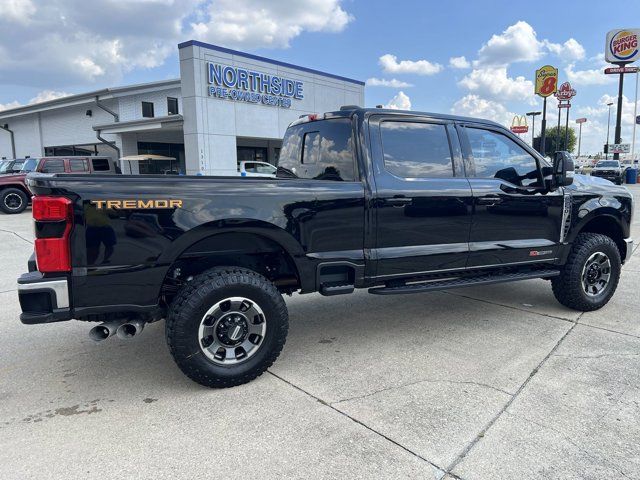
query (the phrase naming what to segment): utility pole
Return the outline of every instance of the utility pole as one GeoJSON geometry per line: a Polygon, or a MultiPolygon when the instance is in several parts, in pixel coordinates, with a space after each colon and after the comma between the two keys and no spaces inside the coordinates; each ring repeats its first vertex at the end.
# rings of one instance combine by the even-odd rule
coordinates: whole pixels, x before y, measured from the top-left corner
{"type": "Polygon", "coordinates": [[[611,111],[611,107],[613,104],[613,102],[609,102],[608,104],[607,102],[608,110],[608,116],[607,131],[606,148],[605,159],[607,159],[608,161],[609,149],[610,129],[611,111]]]}
{"type": "MultiPolygon", "coordinates": [[[[541,114],[543,112],[537,111],[533,111],[531,112],[527,112],[526,115],[532,117],[532,139],[531,143],[532,147],[534,146],[535,132],[535,117],[541,114]]],[[[546,103],[546,97],[545,99],[545,105],[546,103]]]]}

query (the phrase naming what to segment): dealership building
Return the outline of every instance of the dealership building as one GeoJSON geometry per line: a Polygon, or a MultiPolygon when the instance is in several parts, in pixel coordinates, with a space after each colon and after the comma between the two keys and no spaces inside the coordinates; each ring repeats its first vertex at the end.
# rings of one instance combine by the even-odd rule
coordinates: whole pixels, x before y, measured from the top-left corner
{"type": "Polygon", "coordinates": [[[273,164],[277,162],[283,134],[289,124],[301,115],[336,110],[345,105],[364,105],[364,82],[192,40],[179,45],[180,78],[143,84],[109,88],[0,111],[0,157],[15,158],[57,155],[106,155],[116,159],[132,155],[152,154],[175,158],[176,162],[143,160],[123,163],[122,170],[126,173],[165,173],[169,170],[179,170],[182,174],[235,175],[239,161],[266,161],[273,164]]]}

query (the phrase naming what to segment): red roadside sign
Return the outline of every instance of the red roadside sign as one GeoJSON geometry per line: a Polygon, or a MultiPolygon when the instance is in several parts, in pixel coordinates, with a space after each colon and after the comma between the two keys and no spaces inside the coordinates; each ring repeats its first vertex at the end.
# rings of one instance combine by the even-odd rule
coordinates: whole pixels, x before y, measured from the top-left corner
{"type": "Polygon", "coordinates": [[[558,108],[571,108],[571,104],[568,102],[564,103],[560,103],[558,104],[558,108]]]}
{"type": "Polygon", "coordinates": [[[586,118],[582,117],[584,118],[579,118],[574,121],[579,124],[584,123],[588,122],[587,121],[587,118],[586,118]]]}
{"type": "Polygon", "coordinates": [[[605,75],[606,74],[635,73],[638,71],[638,67],[630,66],[632,67],[609,67],[604,70],[605,75]]]}
{"type": "Polygon", "coordinates": [[[528,131],[528,126],[524,125],[526,126],[514,126],[510,127],[511,131],[514,133],[520,134],[523,133],[527,133],[528,131]]]}

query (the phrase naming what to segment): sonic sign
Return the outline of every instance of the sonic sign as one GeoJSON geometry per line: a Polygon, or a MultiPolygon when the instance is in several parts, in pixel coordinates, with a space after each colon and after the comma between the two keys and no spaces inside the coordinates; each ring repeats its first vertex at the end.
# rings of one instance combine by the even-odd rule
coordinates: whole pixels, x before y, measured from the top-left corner
{"type": "Polygon", "coordinates": [[[303,99],[303,82],[278,76],[237,67],[208,62],[207,65],[208,95],[217,98],[286,108],[290,108],[292,104],[292,99],[303,99]]]}
{"type": "Polygon", "coordinates": [[[606,39],[605,61],[609,63],[622,64],[632,63],[640,58],[638,41],[640,34],[640,29],[621,29],[608,32],[606,39]]]}

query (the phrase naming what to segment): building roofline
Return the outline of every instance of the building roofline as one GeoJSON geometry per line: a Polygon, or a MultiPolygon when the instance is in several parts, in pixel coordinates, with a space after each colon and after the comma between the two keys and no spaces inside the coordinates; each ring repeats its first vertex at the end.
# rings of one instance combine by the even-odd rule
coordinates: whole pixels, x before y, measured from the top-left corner
{"type": "Polygon", "coordinates": [[[0,111],[0,118],[3,118],[30,113],[34,113],[42,109],[57,106],[63,106],[66,104],[74,104],[81,103],[86,100],[94,100],[96,96],[116,95],[138,90],[175,85],[180,87],[181,79],[164,80],[102,89],[79,94],[70,95],[43,102],[26,105],[0,111]]]}
{"type": "Polygon", "coordinates": [[[199,41],[195,40],[189,40],[179,44],[177,48],[181,49],[191,46],[196,46],[233,55],[241,56],[247,58],[289,68],[323,76],[364,86],[365,82],[358,80],[329,73],[280,61],[260,56],[239,51],[199,41]]]}

